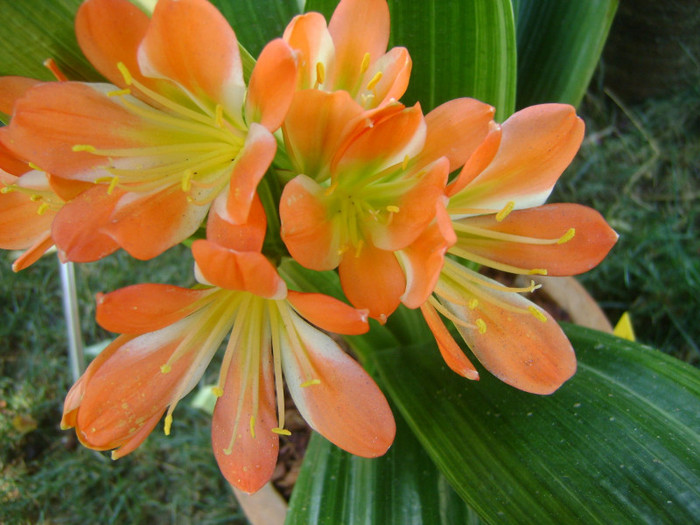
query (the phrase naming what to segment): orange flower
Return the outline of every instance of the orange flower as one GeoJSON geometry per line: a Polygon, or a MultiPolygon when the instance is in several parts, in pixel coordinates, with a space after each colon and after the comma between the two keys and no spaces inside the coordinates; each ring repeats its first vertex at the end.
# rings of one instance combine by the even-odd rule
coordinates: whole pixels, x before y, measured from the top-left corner
{"type": "MultiPolygon", "coordinates": [[[[344,92],[327,93],[316,90],[307,90],[296,93],[283,127],[286,149],[297,175],[285,186],[280,203],[282,237],[292,256],[305,267],[316,270],[328,270],[338,267],[343,288],[348,298],[356,307],[369,309],[370,316],[383,322],[396,309],[408,284],[397,254],[412,244],[430,224],[442,202],[451,162],[448,156],[486,135],[494,111],[489,106],[472,100],[464,99],[451,103],[449,110],[463,110],[460,117],[451,116],[453,112],[441,110],[424,118],[418,105],[408,109],[396,102],[371,111],[365,111],[344,92]],[[451,120],[458,120],[471,128],[467,136],[450,142],[451,150],[432,139],[426,141],[426,132],[450,126],[451,120]]],[[[425,266],[417,264],[414,270],[420,274],[425,266]]]]}
{"type": "MultiPolygon", "coordinates": [[[[558,178],[574,157],[583,138],[584,126],[571,106],[548,104],[528,108],[516,113],[501,126],[493,124],[489,134],[467,159],[461,171],[448,187],[449,202],[447,212],[433,228],[432,246],[473,263],[517,274],[532,275],[574,275],[591,269],[602,260],[617,240],[617,235],[595,210],[575,204],[544,204],[558,178]]],[[[463,376],[476,379],[479,375],[443,325],[437,311],[453,322],[465,341],[482,364],[503,381],[528,392],[547,394],[555,390],[575,372],[576,360],[572,347],[555,321],[543,309],[518,294],[537,290],[535,283],[519,288],[507,287],[467,268],[452,259],[445,259],[441,272],[436,276],[434,294],[426,303],[421,296],[403,298],[409,307],[420,307],[437,340],[441,353],[450,367],[463,376]]]]}
{"type": "Polygon", "coordinates": [[[310,426],[343,449],[366,458],[382,455],[394,440],[395,424],[387,402],[368,374],[320,329],[347,334],[360,334],[368,330],[367,314],[327,296],[290,291],[260,250],[265,230],[265,216],[258,199],[254,200],[248,224],[233,226],[215,210],[216,218],[208,223],[208,239],[193,243],[198,279],[209,286],[197,290],[165,285],[145,284],[125,288],[98,298],[97,319],[103,327],[122,334],[95,360],[68,394],[64,407],[63,428],[76,427],[78,437],[88,447],[100,450],[114,449],[113,458],[122,457],[136,448],[149,434],[166,411],[165,432],[169,434],[175,404],[195,386],[223,339],[230,335],[214,394],[218,397],[213,417],[212,438],[214,453],[226,479],[245,492],[254,492],[270,479],[276,463],[280,435],[290,434],[284,427],[283,373],[297,407],[310,426]]]}
{"type": "Polygon", "coordinates": [[[318,89],[329,92],[345,89],[363,108],[374,108],[401,97],[407,88],[412,64],[408,51],[402,47],[394,48],[386,52],[390,31],[389,9],[385,0],[342,0],[336,8],[328,26],[323,16],[314,12],[296,16],[287,27],[283,36],[284,40],[299,53],[299,66],[298,89],[318,89]]]}
{"type": "Polygon", "coordinates": [[[257,185],[275,156],[276,140],[272,134],[282,122],[296,84],[296,65],[293,50],[279,38],[264,48],[246,89],[236,38],[223,16],[205,0],[163,0],[158,2],[151,19],[127,0],[89,0],[82,5],[76,17],[76,31],[81,48],[98,70],[114,84],[64,82],[35,85],[18,99],[2,143],[18,157],[28,159],[45,171],[72,181],[95,183],[93,187],[79,195],[56,215],[53,237],[64,259],[79,261],[94,260],[91,241],[106,235],[138,259],[149,259],[191,235],[199,227],[213,201],[224,200],[228,215],[236,223],[245,223],[257,185]]]}

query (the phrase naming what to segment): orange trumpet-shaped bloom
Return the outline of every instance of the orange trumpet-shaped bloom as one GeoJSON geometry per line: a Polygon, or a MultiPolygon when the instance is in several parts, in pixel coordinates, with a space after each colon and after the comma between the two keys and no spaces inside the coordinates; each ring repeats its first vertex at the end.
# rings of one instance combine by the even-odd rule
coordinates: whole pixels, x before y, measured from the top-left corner
{"type": "Polygon", "coordinates": [[[340,90],[346,91],[364,108],[369,109],[400,99],[408,85],[412,63],[408,52],[403,46],[386,51],[390,32],[389,10],[386,0],[342,0],[336,8],[328,26],[322,14],[312,12],[297,16],[288,25],[283,36],[284,40],[299,53],[298,89],[317,89],[329,92],[340,90]]]}
{"type": "Polygon", "coordinates": [[[266,45],[246,87],[235,34],[221,14],[205,0],[163,0],[157,3],[151,19],[127,0],[87,0],[77,12],[76,29],[79,44],[92,63],[112,84],[61,82],[35,85],[16,101],[7,131],[0,139],[6,148],[57,177],[94,186],[63,207],[54,220],[54,239],[64,259],[82,261],[95,259],[89,243],[106,235],[138,259],[149,259],[191,235],[200,225],[214,200],[224,200],[229,218],[236,223],[245,223],[257,185],[275,156],[276,140],[272,133],[281,125],[296,85],[296,63],[293,50],[280,38],[266,45]]]}
{"type": "MultiPolygon", "coordinates": [[[[449,219],[442,217],[431,244],[458,258],[510,273],[529,275],[574,275],[591,269],[601,261],[616,242],[617,235],[596,210],[574,204],[544,204],[558,178],[574,157],[583,137],[583,123],[569,105],[548,104],[528,108],[515,114],[500,126],[492,124],[490,132],[465,160],[463,168],[446,189],[450,199],[446,209],[449,219]]],[[[444,264],[434,283],[434,294],[424,303],[418,295],[402,298],[409,307],[420,307],[446,361],[455,372],[472,379],[478,378],[478,373],[444,327],[439,313],[452,322],[479,361],[496,376],[515,387],[533,393],[548,394],[554,391],[576,371],[576,361],[573,349],[556,322],[541,308],[520,295],[538,289],[535,283],[520,288],[508,287],[466,268],[452,259],[444,259],[444,264]]]]}
{"type": "Polygon", "coordinates": [[[235,227],[215,209],[216,218],[208,223],[208,239],[193,243],[198,279],[209,286],[198,290],[166,285],[145,284],[125,288],[98,298],[97,319],[103,327],[122,334],[91,365],[69,393],[64,406],[63,427],[76,427],[77,435],[86,446],[100,450],[114,449],[114,459],[128,454],[144,440],[165,413],[165,432],[169,433],[175,404],[196,385],[226,335],[230,334],[214,393],[217,397],[212,426],[212,444],[218,464],[228,481],[245,492],[255,492],[270,479],[276,463],[280,435],[290,434],[284,427],[283,375],[297,407],[310,426],[343,449],[366,458],[382,455],[394,441],[395,425],[388,403],[369,375],[322,330],[356,335],[368,331],[367,314],[328,296],[290,291],[260,250],[265,229],[265,216],[258,199],[253,201],[249,222],[235,227]]]}
{"type": "Polygon", "coordinates": [[[303,266],[316,270],[329,270],[338,267],[342,285],[347,297],[356,307],[369,309],[371,317],[383,321],[394,311],[412,283],[423,283],[432,279],[422,274],[440,269],[426,262],[434,256],[415,243],[444,206],[444,191],[453,162],[459,162],[464,154],[487,135],[493,111],[491,107],[473,100],[463,99],[448,104],[451,111],[440,110],[424,118],[419,106],[408,108],[396,102],[366,112],[345,92],[326,93],[318,90],[306,90],[296,93],[283,127],[286,149],[297,175],[285,187],[280,201],[281,234],[290,254],[303,266]],[[469,132],[458,138],[435,131],[436,135],[426,141],[426,133],[455,126],[457,122],[470,127],[469,132]],[[404,261],[411,261],[411,280],[406,275],[404,261]],[[411,245],[411,254],[401,253],[411,245]]]}

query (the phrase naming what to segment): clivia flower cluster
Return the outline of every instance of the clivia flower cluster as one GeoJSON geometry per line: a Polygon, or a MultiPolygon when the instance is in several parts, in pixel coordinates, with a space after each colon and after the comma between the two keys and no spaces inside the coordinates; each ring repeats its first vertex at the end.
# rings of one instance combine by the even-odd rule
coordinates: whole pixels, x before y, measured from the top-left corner
{"type": "Polygon", "coordinates": [[[452,323],[480,363],[503,381],[528,392],[550,394],[573,374],[577,364],[570,344],[552,317],[522,295],[538,287],[510,288],[473,271],[475,264],[522,275],[571,275],[591,269],[606,255],[618,237],[595,210],[574,204],[544,204],[558,177],[572,160],[583,138],[584,126],[571,106],[550,103],[521,110],[501,124],[494,122],[494,108],[471,98],[452,100],[425,114],[419,104],[408,107],[399,102],[408,84],[412,63],[406,48],[388,49],[389,11],[385,0],[341,0],[329,23],[317,12],[296,16],[281,37],[264,47],[249,78],[245,80],[236,35],[220,13],[205,0],[159,0],[150,18],[127,0],[86,0],[77,12],[76,31],[80,46],[106,83],[70,82],[57,71],[55,83],[16,77],[0,77],[0,111],[11,116],[0,134],[0,248],[25,251],[12,265],[16,271],[31,265],[54,244],[63,261],[93,262],[121,248],[137,259],[150,259],[206,228],[191,245],[198,285],[191,289],[162,284],[139,284],[98,296],[97,322],[120,335],[96,358],[66,396],[62,427],[74,427],[83,445],[121,457],[138,447],[165,414],[165,433],[169,433],[175,405],[194,387],[223,341],[228,337],[218,380],[212,428],[213,452],[226,479],[244,491],[254,492],[270,479],[276,462],[280,435],[285,435],[283,381],[308,425],[348,452],[367,457],[381,456],[393,442],[395,425],[388,403],[369,375],[327,334],[362,334],[370,329],[369,318],[382,323],[401,305],[421,311],[448,366],[465,377],[478,380],[478,373],[444,324],[452,323]],[[310,290],[292,290],[280,269],[280,261],[290,257],[305,268],[317,271],[337,270],[348,303],[310,290]],[[263,250],[267,232],[279,232],[287,253],[281,257],[263,250]],[[264,205],[259,193],[261,181],[279,188],[279,202],[264,205]]]}

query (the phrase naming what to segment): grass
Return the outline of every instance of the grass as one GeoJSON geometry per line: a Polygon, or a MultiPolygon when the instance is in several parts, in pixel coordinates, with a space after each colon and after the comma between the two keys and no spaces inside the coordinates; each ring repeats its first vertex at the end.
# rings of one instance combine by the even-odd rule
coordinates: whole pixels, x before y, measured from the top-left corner
{"type": "MultiPolygon", "coordinates": [[[[209,443],[210,417],[182,403],[177,409],[171,437],[156,431],[138,451],[116,462],[78,445],[72,432],[59,430],[62,400],[70,384],[56,257],[49,256],[18,276],[9,272],[10,254],[1,253],[0,296],[3,322],[0,326],[0,523],[246,523],[229,488],[218,471],[209,443]]],[[[700,243],[697,238],[700,188],[700,94],[694,90],[629,108],[595,86],[580,109],[587,123],[587,136],[578,158],[562,178],[550,201],[578,201],[599,209],[622,236],[606,262],[580,278],[616,322],[623,311],[630,311],[639,340],[697,365],[700,360],[700,326],[695,321],[700,295],[700,243]]],[[[139,282],[166,282],[188,286],[192,281],[192,261],[185,248],[179,247],[148,263],[134,262],[121,253],[99,262],[78,266],[77,273],[83,337],[88,345],[111,337],[94,324],[94,294],[139,282]]]]}

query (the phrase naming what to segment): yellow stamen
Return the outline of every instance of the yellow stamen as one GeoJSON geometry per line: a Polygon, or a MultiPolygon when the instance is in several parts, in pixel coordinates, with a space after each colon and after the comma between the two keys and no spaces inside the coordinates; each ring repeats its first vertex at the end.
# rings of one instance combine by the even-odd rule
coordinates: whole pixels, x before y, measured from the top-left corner
{"type": "Polygon", "coordinates": [[[170,372],[172,368],[170,364],[168,362],[160,367],[161,373],[166,374],[170,372]]]}
{"type": "Polygon", "coordinates": [[[32,162],[29,162],[27,163],[30,168],[37,171],[45,171],[32,162]]]}
{"type": "Polygon", "coordinates": [[[369,52],[366,52],[363,57],[361,64],[360,70],[363,75],[368,69],[370,64],[371,57],[369,52]]]}
{"type": "Polygon", "coordinates": [[[357,242],[355,252],[355,257],[359,257],[361,253],[364,244],[364,240],[362,239],[361,239],[357,242]]]}
{"type": "Polygon", "coordinates": [[[254,430],[255,424],[255,416],[251,416],[250,419],[250,429],[251,437],[254,438],[255,438],[255,428],[254,430]]]}
{"type": "Polygon", "coordinates": [[[85,144],[77,144],[72,147],[72,151],[75,152],[79,152],[86,151],[84,152],[94,153],[96,152],[96,148],[94,146],[85,144]]]}
{"type": "Polygon", "coordinates": [[[315,87],[317,88],[318,86],[323,84],[325,80],[325,68],[323,63],[319,61],[319,62],[316,63],[316,82],[315,87]]]}
{"type": "Polygon", "coordinates": [[[129,95],[131,94],[131,90],[128,88],[123,88],[125,89],[115,90],[111,91],[107,93],[107,96],[110,97],[118,96],[129,95]]]}
{"type": "Polygon", "coordinates": [[[313,379],[305,382],[300,385],[302,387],[309,387],[309,386],[321,384],[321,381],[318,379],[313,379]]]}
{"type": "Polygon", "coordinates": [[[404,158],[402,165],[402,169],[404,172],[407,168],[410,160],[409,155],[406,155],[404,158]]]}
{"type": "Polygon", "coordinates": [[[223,114],[223,108],[221,104],[217,104],[215,110],[215,123],[217,127],[222,128],[224,127],[223,114]]]}
{"type": "Polygon", "coordinates": [[[222,396],[224,392],[222,387],[217,386],[216,387],[212,387],[211,392],[212,390],[213,395],[218,398],[222,396]]]}
{"type": "Polygon", "coordinates": [[[338,182],[336,182],[324,190],[324,195],[326,196],[328,196],[332,195],[338,186],[338,182]]]}
{"type": "Polygon", "coordinates": [[[400,209],[398,206],[392,205],[388,205],[390,206],[386,206],[386,210],[390,212],[391,213],[397,213],[401,210],[400,209]]]}
{"type": "Polygon", "coordinates": [[[114,189],[117,185],[119,181],[119,177],[115,176],[111,179],[109,186],[107,190],[107,195],[111,195],[114,189]]]}
{"type": "Polygon", "coordinates": [[[117,65],[118,70],[119,70],[123,77],[126,85],[131,85],[133,82],[133,78],[131,74],[126,66],[123,62],[118,62],[117,65]]]}
{"type": "Polygon", "coordinates": [[[30,194],[30,201],[33,202],[37,202],[41,200],[42,200],[42,198],[41,196],[36,194],[32,194],[31,196],[30,194]]]}
{"type": "Polygon", "coordinates": [[[276,427],[271,429],[272,431],[273,432],[279,435],[291,436],[291,432],[288,430],[282,428],[276,427]]]}
{"type": "Polygon", "coordinates": [[[496,219],[498,222],[502,222],[513,210],[515,206],[515,202],[513,201],[509,201],[496,215],[496,219]]]}
{"type": "Polygon", "coordinates": [[[192,170],[186,170],[183,174],[182,180],[181,183],[181,188],[183,192],[189,192],[191,188],[192,184],[192,174],[193,174],[192,170]]]}
{"type": "Polygon", "coordinates": [[[536,307],[534,306],[529,306],[528,309],[529,313],[530,313],[541,322],[546,322],[547,320],[546,316],[536,307]]]}
{"type": "Polygon", "coordinates": [[[383,76],[382,71],[378,71],[372,78],[369,82],[367,86],[367,90],[374,90],[374,89],[379,82],[383,76]]]}
{"type": "Polygon", "coordinates": [[[17,190],[16,186],[12,185],[13,186],[6,186],[0,189],[0,193],[2,194],[6,194],[17,190]]]}
{"type": "Polygon", "coordinates": [[[38,207],[37,212],[37,214],[41,216],[42,215],[50,208],[49,204],[45,202],[44,202],[38,207]]]}
{"type": "Polygon", "coordinates": [[[487,330],[486,322],[482,319],[480,318],[475,321],[475,323],[480,334],[485,334],[487,330]]]}
{"type": "Polygon", "coordinates": [[[173,419],[171,414],[167,414],[164,421],[164,432],[166,436],[170,435],[173,419]]]}
{"type": "Polygon", "coordinates": [[[475,298],[473,298],[469,301],[468,305],[469,309],[473,310],[476,309],[479,304],[479,300],[475,298]]]}
{"type": "Polygon", "coordinates": [[[533,268],[535,269],[531,269],[528,273],[530,275],[541,275],[545,276],[549,274],[548,273],[547,269],[537,268],[533,268]]]}
{"type": "Polygon", "coordinates": [[[563,244],[569,241],[574,238],[575,234],[575,230],[574,228],[570,228],[557,242],[557,244],[563,244]]]}

